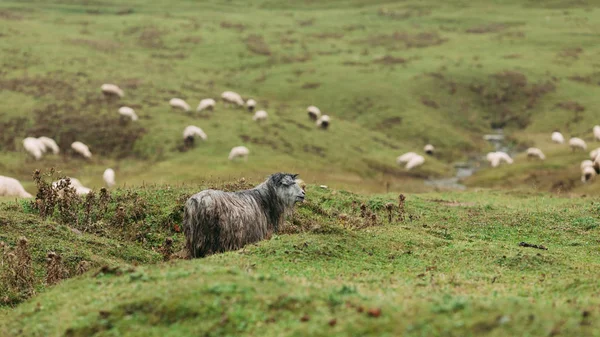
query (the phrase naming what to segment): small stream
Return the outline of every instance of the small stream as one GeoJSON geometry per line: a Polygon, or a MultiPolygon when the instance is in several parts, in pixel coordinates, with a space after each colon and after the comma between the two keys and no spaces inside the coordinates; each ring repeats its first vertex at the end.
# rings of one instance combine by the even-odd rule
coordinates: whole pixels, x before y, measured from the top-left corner
{"type": "MultiPolygon", "coordinates": [[[[431,179],[424,180],[425,185],[440,189],[461,190],[466,190],[467,187],[461,183],[462,179],[466,178],[474,174],[478,169],[484,165],[487,165],[485,154],[478,157],[471,157],[465,162],[459,162],[454,164],[455,171],[455,175],[449,178],[431,179]]],[[[505,137],[502,129],[495,129],[493,134],[487,134],[482,137],[494,146],[495,151],[502,151],[510,154],[508,148],[504,142],[505,137]]]]}

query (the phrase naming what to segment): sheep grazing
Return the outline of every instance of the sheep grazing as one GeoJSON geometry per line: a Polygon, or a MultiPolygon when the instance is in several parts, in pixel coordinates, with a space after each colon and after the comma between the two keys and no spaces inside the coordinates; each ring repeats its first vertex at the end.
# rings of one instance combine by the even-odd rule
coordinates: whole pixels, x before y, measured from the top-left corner
{"type": "Polygon", "coordinates": [[[190,147],[194,145],[194,143],[195,137],[199,137],[203,140],[207,140],[207,135],[205,134],[203,130],[196,126],[190,125],[185,128],[183,133],[184,143],[185,147],[190,147]]]}
{"type": "Polygon", "coordinates": [[[569,146],[571,147],[572,151],[574,151],[578,149],[585,150],[587,149],[587,145],[585,141],[582,139],[577,137],[573,137],[569,139],[569,146]]]}
{"type": "Polygon", "coordinates": [[[226,103],[227,103],[239,106],[244,106],[244,102],[240,95],[234,92],[230,91],[226,91],[221,94],[221,96],[222,100],[226,103]]]}
{"type": "Polygon", "coordinates": [[[323,129],[327,129],[329,127],[330,123],[330,117],[327,115],[323,115],[317,120],[316,125],[321,128],[323,129]]]}
{"type": "Polygon", "coordinates": [[[39,137],[38,140],[43,144],[44,148],[44,153],[47,149],[51,150],[53,154],[57,154],[61,151],[60,150],[56,142],[52,139],[48,137],[39,137]]]}
{"type": "Polygon", "coordinates": [[[254,115],[252,119],[257,122],[264,121],[266,120],[268,116],[267,112],[263,110],[258,110],[254,115]]]}
{"type": "Polygon", "coordinates": [[[246,162],[249,154],[249,149],[244,146],[236,146],[238,147],[233,147],[230,152],[228,158],[230,161],[235,159],[238,158],[243,158],[246,162]]]}
{"type": "Polygon", "coordinates": [[[433,155],[433,154],[435,151],[435,149],[433,145],[429,144],[427,144],[424,148],[424,152],[429,155],[433,155]]]}
{"type": "Polygon", "coordinates": [[[4,176],[0,176],[0,196],[20,197],[23,198],[31,198],[32,195],[25,191],[25,190],[19,181],[13,178],[4,176]]]}
{"type": "Polygon", "coordinates": [[[535,148],[531,147],[533,148],[528,148],[526,152],[528,158],[537,158],[541,160],[545,160],[545,156],[543,152],[538,148],[535,148]]]}
{"type": "Polygon", "coordinates": [[[504,152],[498,151],[496,152],[491,152],[486,155],[486,158],[488,162],[490,162],[491,167],[498,167],[502,161],[506,162],[508,164],[513,164],[513,159],[507,154],[504,152]]]}
{"type": "Polygon", "coordinates": [[[246,105],[247,109],[251,112],[253,112],[255,108],[256,104],[256,101],[253,99],[249,99],[248,101],[247,99],[246,105]]]}
{"type": "Polygon", "coordinates": [[[187,112],[190,111],[190,107],[183,99],[177,98],[172,98],[169,102],[170,106],[174,108],[178,108],[183,110],[187,112]]]}
{"type": "Polygon", "coordinates": [[[551,136],[551,140],[555,143],[563,144],[565,141],[564,137],[560,132],[556,131],[554,132],[553,132],[551,136]]]}
{"type": "Polygon", "coordinates": [[[269,237],[273,232],[277,233],[279,228],[283,223],[285,213],[291,211],[295,203],[304,201],[305,193],[298,184],[296,180],[297,174],[277,173],[272,175],[264,182],[252,189],[236,192],[226,192],[218,190],[205,190],[190,197],[185,204],[184,212],[183,229],[186,239],[186,248],[191,258],[204,257],[208,255],[242,248],[247,244],[254,243],[269,237]]]}
{"type": "Polygon", "coordinates": [[[418,156],[416,153],[412,152],[408,152],[396,158],[396,163],[399,165],[403,165],[401,164],[408,163],[414,156],[418,156]]]}
{"type": "Polygon", "coordinates": [[[88,159],[91,158],[92,155],[87,145],[79,141],[78,141],[71,143],[71,148],[77,153],[88,159]]]}
{"type": "Polygon", "coordinates": [[[582,172],[581,181],[585,183],[593,179],[597,174],[593,167],[591,166],[586,166],[582,168],[582,172]]]}
{"type": "Polygon", "coordinates": [[[113,169],[109,168],[108,168],[104,171],[103,175],[103,179],[107,187],[112,187],[116,184],[115,181],[115,172],[113,169]]]}
{"type": "Polygon", "coordinates": [[[586,167],[593,167],[594,164],[592,160],[583,160],[580,165],[580,169],[582,170],[586,167]]]}
{"type": "Polygon", "coordinates": [[[138,119],[138,117],[134,110],[134,109],[125,106],[120,108],[119,107],[118,112],[119,114],[124,117],[129,118],[133,121],[137,121],[138,119]]]}
{"type": "MultiPolygon", "coordinates": [[[[92,190],[89,188],[84,186],[78,179],[69,177],[68,178],[70,182],[70,186],[74,189],[76,194],[80,195],[84,195],[89,193],[92,190]]],[[[58,180],[52,183],[52,187],[56,189],[60,183],[64,181],[66,178],[58,180]]],[[[62,196],[62,191],[58,194],[62,196]]]]}
{"type": "Polygon", "coordinates": [[[420,166],[425,163],[425,159],[423,156],[419,155],[415,155],[410,158],[405,167],[408,170],[410,170],[418,166],[420,166]]]}
{"type": "Polygon", "coordinates": [[[593,160],[599,155],[600,155],[600,148],[597,148],[593,150],[590,153],[590,159],[593,160]]]}
{"type": "Polygon", "coordinates": [[[595,125],[593,128],[593,135],[595,140],[600,141],[600,127],[599,125],[595,125]]]}
{"type": "Polygon", "coordinates": [[[123,90],[116,85],[112,84],[103,84],[101,87],[102,93],[106,96],[112,97],[117,96],[121,98],[125,96],[123,90]]]}
{"type": "Polygon", "coordinates": [[[321,117],[321,113],[320,109],[315,106],[309,106],[307,109],[307,111],[309,118],[315,121],[316,121],[321,117]]]}
{"type": "Polygon", "coordinates": [[[26,151],[30,154],[37,160],[41,159],[43,154],[45,151],[45,147],[43,143],[37,138],[32,137],[28,137],[23,140],[23,145],[26,151]]]}
{"type": "Polygon", "coordinates": [[[198,112],[205,110],[213,111],[216,104],[216,102],[214,99],[210,98],[205,98],[207,99],[202,99],[199,103],[199,104],[196,110],[198,112]]]}

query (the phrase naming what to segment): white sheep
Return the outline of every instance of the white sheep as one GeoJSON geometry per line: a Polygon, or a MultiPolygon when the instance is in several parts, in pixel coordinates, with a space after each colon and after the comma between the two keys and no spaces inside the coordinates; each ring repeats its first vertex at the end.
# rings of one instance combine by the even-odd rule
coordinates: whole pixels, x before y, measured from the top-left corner
{"type": "Polygon", "coordinates": [[[0,176],[0,196],[11,196],[25,198],[31,198],[32,195],[25,191],[25,190],[19,181],[13,178],[4,176],[0,176]]]}
{"type": "Polygon", "coordinates": [[[600,148],[597,148],[593,150],[590,153],[590,159],[593,160],[600,154],[600,148]]]}
{"type": "Polygon", "coordinates": [[[190,125],[185,128],[183,133],[184,143],[185,147],[190,147],[194,145],[194,141],[196,136],[202,138],[200,139],[205,140],[207,139],[207,135],[205,134],[203,130],[196,126],[190,125]]]}
{"type": "Polygon", "coordinates": [[[252,119],[258,122],[266,120],[268,116],[267,112],[263,110],[259,110],[258,112],[257,110],[252,119]]]}
{"type": "Polygon", "coordinates": [[[543,152],[538,148],[530,147],[532,148],[528,148],[526,152],[528,158],[537,158],[541,160],[545,160],[545,156],[543,152]]]}
{"type": "Polygon", "coordinates": [[[587,145],[585,141],[582,139],[577,137],[573,137],[569,139],[569,145],[574,152],[577,149],[587,150],[587,145]]]}
{"type": "MultiPolygon", "coordinates": [[[[84,195],[89,193],[92,190],[89,188],[84,186],[79,180],[75,178],[69,177],[71,187],[74,188],[76,194],[80,195],[84,195]]],[[[66,179],[60,179],[60,180],[53,182],[52,185],[53,188],[57,188],[58,184],[64,180],[66,179]]],[[[62,196],[62,191],[61,190],[58,194],[62,196]]]]}
{"type": "Polygon", "coordinates": [[[87,145],[79,141],[78,141],[71,143],[71,148],[76,152],[88,159],[91,158],[92,155],[87,145]]]}
{"type": "Polygon", "coordinates": [[[505,152],[499,151],[495,151],[497,152],[491,152],[486,155],[486,159],[490,162],[492,168],[493,167],[498,167],[502,161],[506,162],[507,164],[511,164],[514,162],[512,158],[507,154],[505,152]]]}
{"type": "Polygon", "coordinates": [[[317,121],[321,116],[321,112],[319,108],[312,105],[307,108],[307,112],[311,120],[317,121]]]}
{"type": "Polygon", "coordinates": [[[234,104],[238,106],[244,106],[244,102],[240,95],[234,92],[230,91],[226,91],[221,94],[222,99],[225,103],[234,104]]]}
{"type": "Polygon", "coordinates": [[[563,144],[565,141],[564,137],[560,132],[556,131],[554,132],[553,132],[551,136],[551,140],[556,143],[563,144]]]}
{"type": "Polygon", "coordinates": [[[208,110],[213,111],[216,104],[216,102],[214,99],[210,98],[205,98],[207,99],[202,99],[199,103],[199,104],[196,110],[198,112],[205,110],[208,110]]]}
{"type": "Polygon", "coordinates": [[[104,95],[109,96],[117,96],[121,98],[125,96],[123,90],[116,85],[112,84],[104,84],[100,87],[104,95]]]}
{"type": "Polygon", "coordinates": [[[589,166],[587,166],[582,168],[582,172],[581,181],[585,183],[593,179],[596,175],[597,174],[593,167],[589,166]]]}
{"type": "Polygon", "coordinates": [[[172,98],[169,102],[170,106],[174,108],[178,108],[183,110],[187,112],[188,111],[190,111],[190,107],[183,99],[177,98],[172,98]]]}
{"type": "Polygon", "coordinates": [[[323,128],[321,129],[326,129],[329,127],[330,121],[330,117],[327,115],[323,115],[317,120],[316,124],[317,126],[323,128]]]}
{"type": "Polygon", "coordinates": [[[246,106],[250,112],[253,112],[255,108],[256,104],[256,101],[254,99],[250,99],[246,101],[246,106]]]}
{"type": "Polygon", "coordinates": [[[28,137],[23,140],[23,145],[26,151],[29,153],[37,160],[41,159],[43,154],[45,151],[45,147],[43,143],[37,138],[32,137],[28,137]]]}
{"type": "Polygon", "coordinates": [[[419,155],[416,155],[412,157],[411,158],[406,165],[406,167],[404,167],[408,170],[412,170],[411,169],[421,165],[425,162],[425,158],[423,156],[419,155]]]}
{"type": "Polygon", "coordinates": [[[228,158],[229,160],[233,160],[237,158],[243,158],[246,162],[249,154],[249,149],[244,146],[237,146],[232,148],[229,154],[228,158]]]}
{"type": "Polygon", "coordinates": [[[586,167],[593,167],[594,163],[592,160],[583,160],[580,165],[580,169],[582,170],[586,167]]]}
{"type": "Polygon", "coordinates": [[[593,135],[595,140],[600,140],[600,127],[599,125],[595,125],[593,128],[593,135]]]}
{"type": "Polygon", "coordinates": [[[138,119],[138,117],[134,110],[134,109],[131,108],[126,106],[124,106],[118,109],[118,113],[122,116],[129,118],[133,121],[137,121],[138,119]]]}
{"type": "Polygon", "coordinates": [[[435,149],[433,145],[429,144],[426,144],[424,148],[424,152],[429,155],[433,155],[433,154],[435,151],[435,149]]]}
{"type": "Polygon", "coordinates": [[[109,188],[115,185],[115,172],[113,169],[109,168],[108,168],[104,171],[103,175],[103,179],[107,187],[109,187],[109,188]]]}
{"type": "Polygon", "coordinates": [[[51,138],[42,136],[37,139],[43,144],[45,153],[46,149],[50,149],[53,153],[53,154],[57,154],[61,151],[60,150],[56,142],[52,139],[51,138]]]}
{"type": "Polygon", "coordinates": [[[409,162],[412,157],[417,156],[417,154],[413,152],[408,152],[396,158],[396,163],[399,165],[409,162]]]}

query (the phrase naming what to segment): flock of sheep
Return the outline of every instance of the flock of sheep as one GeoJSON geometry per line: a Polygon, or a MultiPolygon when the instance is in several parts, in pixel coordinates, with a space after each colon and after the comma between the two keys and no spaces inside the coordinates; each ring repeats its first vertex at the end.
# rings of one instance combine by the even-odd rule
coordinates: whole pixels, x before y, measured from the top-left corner
{"type": "MultiPolygon", "coordinates": [[[[55,154],[60,153],[60,148],[54,140],[48,137],[28,137],[23,140],[23,147],[34,159],[39,160],[47,153],[51,152],[55,154]]],[[[265,110],[254,111],[258,103],[253,99],[249,99],[245,102],[239,94],[231,91],[226,91],[221,94],[222,101],[228,106],[245,107],[251,112],[255,112],[252,119],[257,122],[263,122],[269,117],[265,110]]],[[[18,180],[0,175],[0,196],[33,197],[23,187],[18,180]]],[[[192,147],[196,138],[207,140],[207,134],[200,128],[194,125],[188,125],[183,132],[184,147],[192,147]]],[[[330,123],[330,116],[322,115],[320,110],[314,106],[309,106],[307,110],[308,116],[317,123],[318,128],[327,129],[330,123]]],[[[125,94],[121,88],[114,84],[103,84],[100,89],[105,96],[122,98],[125,94]]],[[[250,150],[244,146],[235,146],[229,151],[228,160],[242,159],[247,160],[250,150]]],[[[79,141],[75,141],[70,146],[76,154],[88,159],[92,157],[92,153],[87,145],[79,141]]],[[[123,105],[117,111],[122,117],[135,122],[139,119],[134,109],[123,105]]],[[[217,102],[211,98],[205,98],[200,101],[196,111],[199,112],[204,110],[213,111],[217,102]]],[[[85,186],[77,179],[70,177],[71,185],[75,190],[77,194],[87,194],[92,190],[85,186]]],[[[190,105],[180,98],[173,98],[168,102],[171,107],[187,111],[191,110],[190,105]]],[[[103,179],[107,187],[115,186],[115,171],[108,167],[103,174],[103,179]]],[[[57,185],[59,180],[52,184],[57,185]]]]}

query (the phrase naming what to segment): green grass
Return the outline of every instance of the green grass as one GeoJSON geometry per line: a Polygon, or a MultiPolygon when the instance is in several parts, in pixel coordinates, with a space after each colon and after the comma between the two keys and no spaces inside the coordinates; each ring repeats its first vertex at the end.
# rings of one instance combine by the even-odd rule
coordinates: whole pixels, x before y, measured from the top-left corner
{"type": "MultiPolygon", "coordinates": [[[[599,307],[597,274],[600,270],[598,243],[598,207],[592,200],[563,198],[541,193],[503,192],[490,191],[407,195],[405,221],[398,221],[396,213],[389,224],[383,205],[387,202],[396,203],[397,196],[392,194],[365,197],[347,192],[308,186],[309,203],[299,207],[291,222],[304,229],[295,234],[282,234],[241,250],[190,261],[178,260],[156,265],[147,260],[129,271],[125,261],[122,275],[90,272],[50,288],[40,286],[37,296],[14,308],[3,308],[0,329],[3,335],[48,336],[82,336],[237,335],[401,335],[490,336],[597,335],[599,307]],[[340,220],[336,214],[345,213],[360,224],[359,211],[351,201],[364,202],[379,216],[378,225],[359,229],[350,229],[348,220],[340,220]],[[518,247],[520,241],[547,246],[548,250],[518,247]],[[371,317],[368,312],[381,309],[380,317],[371,317]]],[[[29,241],[35,246],[54,247],[63,234],[45,229],[39,237],[27,229],[41,227],[33,220],[17,230],[7,225],[3,231],[33,234],[29,241]]],[[[94,234],[71,239],[83,245],[79,252],[68,249],[61,252],[67,260],[103,239],[94,234]]],[[[132,249],[151,250],[151,246],[129,242],[122,238],[119,242],[132,249]]],[[[161,189],[148,189],[149,193],[139,192],[146,198],[161,194],[161,189]]],[[[120,251],[117,261],[130,260],[128,252],[120,251]]],[[[147,211],[146,220],[160,215],[163,211],[147,211]]],[[[188,189],[175,189],[170,196],[188,193],[188,189]]],[[[165,198],[161,203],[173,205],[172,198],[165,198]]],[[[172,233],[177,241],[181,234],[172,233]]]]}
{"type": "MultiPolygon", "coordinates": [[[[0,123],[8,123],[0,147],[0,171],[23,180],[36,168],[55,166],[94,188],[101,185],[100,175],[106,166],[116,167],[119,184],[138,185],[147,182],[174,183],[243,176],[256,179],[277,170],[298,171],[310,182],[368,192],[395,190],[427,191],[422,178],[453,175],[452,162],[485,153],[492,148],[480,138],[493,124],[506,125],[506,133],[513,134],[518,145],[524,143],[530,134],[548,135],[554,128],[591,140],[591,126],[598,122],[597,58],[599,51],[594,37],[599,16],[592,3],[575,5],[559,0],[541,5],[532,1],[487,1],[475,3],[427,1],[382,2],[378,1],[329,2],[324,4],[275,1],[239,2],[210,1],[192,2],[182,0],[163,4],[139,0],[121,4],[102,0],[84,5],[74,1],[3,1],[0,5],[2,66],[0,123]],[[185,99],[194,108],[202,97],[217,97],[228,89],[256,99],[269,113],[269,121],[262,126],[252,122],[249,113],[220,106],[210,115],[172,111],[166,102],[174,96],[185,99]],[[40,162],[32,162],[21,148],[21,140],[30,134],[54,136],[66,153],[74,138],[88,143],[95,156],[91,162],[48,156],[40,162]],[[420,151],[426,143],[433,143],[440,152],[419,169],[409,172],[395,165],[394,158],[405,151],[420,151]],[[141,119],[136,125],[146,130],[142,136],[126,140],[120,138],[132,131],[109,125],[117,124],[116,111],[120,105],[133,105],[141,119]],[[183,127],[195,123],[208,133],[208,141],[185,153],[178,152],[183,127]],[[333,118],[329,132],[317,130],[306,116],[305,108],[314,103],[333,118]],[[127,94],[120,102],[105,103],[98,88],[107,81],[122,86],[127,94]],[[247,164],[230,164],[226,158],[231,146],[247,145],[252,153],[247,164]],[[558,107],[559,102],[576,102],[585,110],[578,112],[558,107]],[[41,121],[39,115],[52,114],[59,123],[41,121]],[[106,143],[116,140],[125,150],[106,143]],[[19,125],[9,124],[19,117],[24,118],[19,125]],[[90,119],[107,125],[88,124],[90,119]]],[[[554,162],[563,172],[575,163],[560,159],[554,162]]],[[[549,183],[562,177],[550,171],[543,178],[549,183]]]]}

